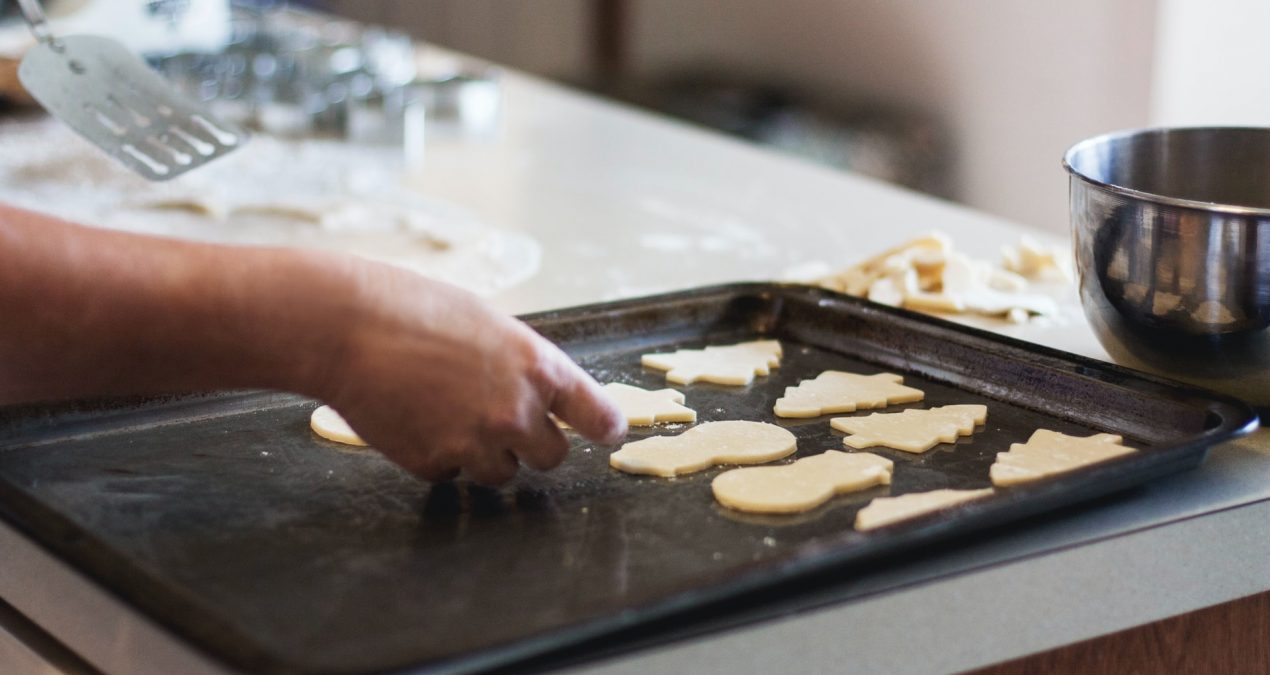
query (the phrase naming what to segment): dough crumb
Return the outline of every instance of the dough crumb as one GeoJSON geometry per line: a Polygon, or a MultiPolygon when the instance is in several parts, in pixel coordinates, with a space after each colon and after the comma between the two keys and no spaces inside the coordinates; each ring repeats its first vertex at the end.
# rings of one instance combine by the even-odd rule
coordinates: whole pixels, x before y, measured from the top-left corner
{"type": "Polygon", "coordinates": [[[366,442],[362,440],[348,424],[341,415],[328,405],[323,405],[314,410],[310,418],[310,425],[312,430],[321,437],[334,442],[357,446],[367,446],[366,442]]]}

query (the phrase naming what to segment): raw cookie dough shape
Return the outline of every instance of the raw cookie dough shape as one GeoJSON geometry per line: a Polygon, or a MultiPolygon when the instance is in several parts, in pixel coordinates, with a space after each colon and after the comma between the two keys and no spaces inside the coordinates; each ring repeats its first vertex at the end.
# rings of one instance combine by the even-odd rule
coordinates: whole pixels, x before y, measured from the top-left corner
{"type": "Polygon", "coordinates": [[[890,484],[893,467],[892,461],[871,453],[847,453],[830,449],[822,454],[800,459],[788,465],[740,468],[723,472],[712,481],[712,491],[717,501],[729,508],[752,513],[797,513],[813,509],[839,494],[890,484]]]}
{"type": "Polygon", "coordinates": [[[649,390],[621,383],[608,383],[603,387],[617,403],[630,426],[651,426],[657,423],[694,422],[698,419],[695,411],[683,405],[685,398],[684,394],[673,389],[649,390]]]}
{"type": "Polygon", "coordinates": [[[666,371],[666,380],[680,384],[690,384],[698,381],[740,386],[750,384],[756,375],[768,376],[771,368],[779,367],[782,350],[778,340],[760,340],[725,346],[709,346],[701,350],[687,349],[665,354],[645,354],[641,356],[641,364],[646,367],[666,371]]]}
{"type": "Polygon", "coordinates": [[[699,471],[717,464],[760,464],[788,456],[796,450],[796,438],[790,431],[775,425],[749,421],[721,421],[701,424],[675,436],[655,436],[628,443],[610,456],[610,465],[623,472],[667,477],[699,471]]]}
{"type": "Polygon", "coordinates": [[[1037,429],[1026,443],[1012,443],[1009,451],[997,454],[996,461],[990,466],[990,475],[993,485],[1002,487],[1035,481],[1137,451],[1133,448],[1123,445],[1121,436],[1112,434],[1098,434],[1087,437],[1076,437],[1045,429],[1037,429]]]}
{"type": "Polygon", "coordinates": [[[313,411],[310,420],[311,429],[318,435],[326,439],[334,442],[357,446],[367,446],[367,443],[356,434],[340,414],[328,405],[322,405],[313,411]]]}
{"type": "Polygon", "coordinates": [[[799,385],[786,388],[784,395],[775,402],[774,411],[777,416],[791,418],[809,418],[826,414],[852,412],[861,409],[881,408],[891,404],[916,402],[924,399],[924,391],[902,385],[903,377],[892,373],[864,375],[839,371],[824,371],[814,379],[802,381],[799,385]]]}
{"type": "Polygon", "coordinates": [[[881,497],[873,500],[857,513],[854,528],[859,531],[867,531],[945,509],[957,504],[981,499],[994,493],[992,487],[974,490],[963,490],[943,489],[918,493],[911,493],[894,497],[881,497]]]}
{"type": "Polygon", "coordinates": [[[895,413],[875,413],[867,416],[835,418],[830,421],[831,428],[851,434],[843,439],[844,445],[857,449],[881,446],[912,453],[923,453],[940,443],[954,443],[959,436],[967,436],[973,433],[976,426],[986,422],[987,410],[986,405],[971,404],[967,405],[951,405],[921,410],[913,409],[895,413]]]}

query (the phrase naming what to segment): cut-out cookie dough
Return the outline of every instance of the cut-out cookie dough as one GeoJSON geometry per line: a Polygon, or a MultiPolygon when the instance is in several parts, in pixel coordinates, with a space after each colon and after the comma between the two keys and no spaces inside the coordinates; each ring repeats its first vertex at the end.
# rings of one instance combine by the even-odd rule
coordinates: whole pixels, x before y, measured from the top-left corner
{"type": "Polygon", "coordinates": [[[701,424],[675,436],[656,436],[628,443],[610,456],[610,465],[623,472],[667,477],[699,471],[717,464],[760,464],[788,456],[796,450],[796,437],[787,430],[772,424],[747,421],[721,421],[701,424]]]}
{"type": "Polygon", "coordinates": [[[609,383],[603,387],[617,403],[625,416],[629,426],[650,426],[657,423],[672,422],[695,422],[697,418],[696,411],[683,405],[685,398],[684,394],[673,389],[651,390],[620,383],[609,383]]]}
{"type": "Polygon", "coordinates": [[[1037,429],[1026,443],[1012,443],[1009,451],[998,454],[990,469],[991,482],[997,486],[1008,486],[1035,481],[1137,451],[1133,448],[1123,445],[1121,436],[1112,434],[1098,434],[1087,437],[1076,437],[1045,429],[1037,429]]]}
{"type": "Polygon", "coordinates": [[[724,472],[712,481],[712,490],[717,501],[730,508],[751,513],[796,513],[813,509],[836,495],[890,483],[893,467],[892,461],[870,453],[849,453],[831,450],[821,454],[800,459],[789,465],[740,468],[724,472]]]}
{"type": "Polygon", "coordinates": [[[954,443],[959,436],[967,436],[973,433],[976,426],[986,422],[987,409],[985,405],[970,404],[945,406],[922,410],[908,410],[897,413],[876,413],[863,417],[834,418],[830,422],[831,428],[851,434],[843,439],[844,445],[857,449],[881,446],[912,453],[923,453],[940,443],[954,443]]]}
{"type": "Polygon", "coordinates": [[[335,410],[327,405],[322,405],[313,411],[310,420],[311,429],[318,435],[328,440],[340,443],[357,446],[363,446],[367,445],[335,410]]]}
{"type": "Polygon", "coordinates": [[[994,493],[992,487],[974,490],[962,490],[944,489],[918,493],[911,493],[894,497],[883,497],[872,500],[869,505],[859,511],[855,521],[855,529],[859,531],[867,531],[948,508],[954,505],[981,499],[994,493]]]}
{"type": "Polygon", "coordinates": [[[805,380],[796,386],[786,388],[784,396],[775,401],[774,411],[777,416],[791,418],[808,418],[826,414],[852,412],[862,409],[880,408],[893,404],[921,401],[925,394],[920,390],[902,385],[903,377],[897,374],[883,373],[872,375],[863,375],[838,371],[825,371],[814,379],[805,380]]]}
{"type": "MultiPolygon", "coordinates": [[[[697,416],[694,410],[683,405],[685,398],[684,394],[673,389],[649,390],[621,383],[608,383],[602,387],[614,400],[625,417],[629,426],[650,426],[660,423],[691,423],[696,421],[697,416]]],[[[557,419],[557,423],[563,428],[571,428],[568,424],[557,419]]]]}
{"type": "Polygon", "coordinates": [[[750,384],[756,375],[767,376],[772,368],[778,367],[782,353],[781,346],[778,340],[760,340],[725,346],[710,346],[700,350],[687,349],[665,354],[646,354],[641,356],[641,364],[646,367],[666,371],[666,380],[680,384],[690,384],[698,381],[740,386],[750,384]]]}

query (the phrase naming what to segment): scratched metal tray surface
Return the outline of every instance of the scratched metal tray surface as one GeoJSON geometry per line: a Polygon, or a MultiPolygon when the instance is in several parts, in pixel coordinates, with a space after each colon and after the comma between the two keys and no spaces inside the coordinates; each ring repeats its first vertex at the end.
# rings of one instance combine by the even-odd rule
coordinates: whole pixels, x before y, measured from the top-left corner
{"type": "MultiPolygon", "coordinates": [[[[193,645],[234,669],[281,673],[349,673],[492,668],[830,570],[860,570],[884,555],[920,555],[924,547],[1091,499],[1200,464],[1209,446],[1252,430],[1257,415],[1244,404],[1103,364],[820,290],[776,284],[738,284],[534,315],[529,322],[572,354],[598,379],[661,389],[664,374],[640,368],[640,353],[769,337],[781,340],[786,354],[779,369],[743,388],[699,384],[681,387],[700,420],[746,419],[780,423],[798,436],[798,457],[844,447],[828,419],[784,420],[773,417],[772,404],[785,388],[827,369],[899,373],[927,393],[924,402],[889,409],[985,402],[990,414],[981,432],[921,455],[875,450],[896,462],[893,485],[841,496],[804,515],[761,517],[732,512],[715,504],[708,485],[720,468],[671,480],[620,474],[607,466],[610,449],[576,439],[565,465],[546,474],[526,471],[500,491],[456,483],[429,486],[412,479],[372,452],[347,449],[315,437],[306,426],[314,401],[280,393],[246,392],[98,404],[0,409],[0,514],[44,546],[193,645]],[[1142,452],[1045,482],[1002,491],[985,500],[865,535],[852,528],[856,511],[874,497],[943,488],[986,488],[992,458],[1041,427],[1077,434],[1117,432],[1142,452]]],[[[683,426],[632,430],[631,438],[680,432],[683,426]]]]}

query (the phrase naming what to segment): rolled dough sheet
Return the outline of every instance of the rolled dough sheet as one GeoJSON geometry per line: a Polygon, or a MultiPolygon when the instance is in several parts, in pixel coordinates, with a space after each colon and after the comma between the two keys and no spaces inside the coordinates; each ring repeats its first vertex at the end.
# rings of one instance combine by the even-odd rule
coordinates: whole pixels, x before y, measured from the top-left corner
{"type": "Polygon", "coordinates": [[[356,434],[340,414],[328,405],[323,405],[314,410],[310,419],[311,429],[318,435],[330,441],[357,446],[367,446],[367,443],[356,434]]]}
{"type": "Polygon", "coordinates": [[[855,529],[859,531],[867,531],[945,509],[955,505],[984,498],[994,493],[992,487],[974,490],[962,490],[944,489],[918,493],[911,493],[895,497],[885,497],[877,498],[858,512],[855,523],[855,529]]]}
{"type": "Polygon", "coordinates": [[[610,456],[610,465],[622,472],[668,477],[700,471],[717,464],[760,464],[788,456],[796,450],[796,438],[788,430],[772,424],[748,421],[720,421],[704,423],[675,436],[656,436],[628,443],[610,456]]]}
{"type": "Polygon", "coordinates": [[[808,418],[826,414],[853,412],[859,409],[881,408],[893,404],[915,402],[924,399],[924,393],[920,390],[902,385],[903,377],[892,373],[864,375],[839,371],[824,371],[814,379],[805,380],[796,386],[786,388],[784,396],[775,401],[774,411],[777,416],[791,418],[808,418]]]}
{"type": "Polygon", "coordinates": [[[666,380],[680,384],[689,384],[699,381],[719,384],[741,386],[750,384],[756,375],[768,376],[771,368],[778,367],[782,353],[781,346],[778,340],[760,340],[725,346],[709,346],[702,350],[687,349],[663,354],[646,354],[641,356],[641,364],[646,367],[666,371],[666,380]]]}
{"type": "Polygon", "coordinates": [[[846,446],[858,449],[881,446],[912,453],[924,453],[940,443],[954,443],[959,436],[967,436],[973,433],[976,426],[986,422],[987,409],[985,405],[970,404],[966,405],[952,405],[920,410],[907,410],[897,413],[876,413],[863,417],[834,418],[830,422],[831,428],[851,434],[842,440],[846,446]]]}
{"type": "Polygon", "coordinates": [[[796,513],[813,509],[838,494],[856,491],[890,483],[893,467],[892,461],[870,453],[848,453],[830,450],[818,455],[803,458],[787,465],[740,468],[723,472],[712,481],[712,490],[717,501],[730,508],[753,513],[796,513]]]}
{"type": "Polygon", "coordinates": [[[1067,472],[1116,457],[1136,452],[1134,448],[1123,445],[1121,436],[1112,434],[1098,434],[1088,437],[1076,437],[1045,429],[1037,429],[1026,443],[1012,443],[1009,451],[998,454],[995,462],[990,468],[990,477],[995,486],[1002,487],[1031,482],[1067,472]]]}

